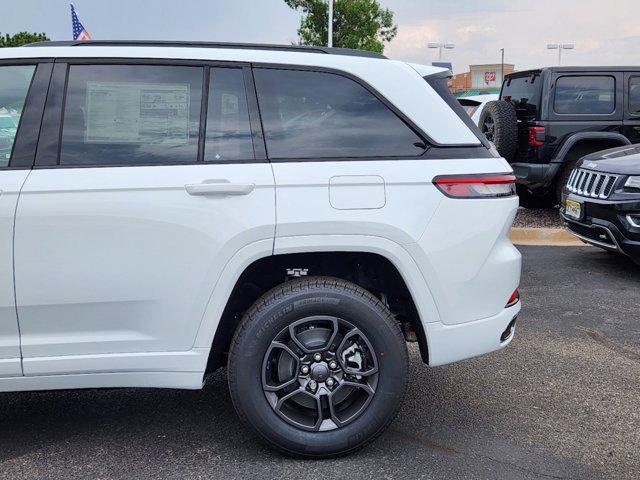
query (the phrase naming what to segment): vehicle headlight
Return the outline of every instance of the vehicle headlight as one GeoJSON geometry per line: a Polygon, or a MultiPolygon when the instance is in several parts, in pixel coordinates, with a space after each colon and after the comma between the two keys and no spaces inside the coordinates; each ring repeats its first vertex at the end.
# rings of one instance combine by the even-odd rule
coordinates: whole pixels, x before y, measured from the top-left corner
{"type": "Polygon", "coordinates": [[[640,189],[640,176],[630,176],[626,181],[624,186],[629,188],[633,188],[640,189]]]}

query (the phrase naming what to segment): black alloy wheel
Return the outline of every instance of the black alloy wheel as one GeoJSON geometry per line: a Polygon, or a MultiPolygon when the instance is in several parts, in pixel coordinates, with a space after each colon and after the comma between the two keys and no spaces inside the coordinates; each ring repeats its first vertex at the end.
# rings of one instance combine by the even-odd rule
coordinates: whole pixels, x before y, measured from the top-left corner
{"type": "Polygon", "coordinates": [[[232,401],[241,420],[252,429],[269,445],[288,455],[307,458],[333,457],[350,453],[368,444],[387,428],[399,410],[407,384],[408,356],[405,340],[399,325],[387,307],[369,292],[350,282],[330,277],[308,277],[286,282],[263,295],[245,314],[231,342],[228,363],[228,380],[232,401]]]}

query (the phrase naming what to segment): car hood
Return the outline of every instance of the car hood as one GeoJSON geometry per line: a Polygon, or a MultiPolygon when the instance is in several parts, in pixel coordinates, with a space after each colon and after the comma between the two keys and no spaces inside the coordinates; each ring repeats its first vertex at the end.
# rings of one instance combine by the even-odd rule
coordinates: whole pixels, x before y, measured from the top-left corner
{"type": "Polygon", "coordinates": [[[640,175],[640,145],[634,146],[628,145],[623,147],[619,147],[590,154],[582,158],[579,166],[584,169],[607,173],[626,175],[640,175]]]}

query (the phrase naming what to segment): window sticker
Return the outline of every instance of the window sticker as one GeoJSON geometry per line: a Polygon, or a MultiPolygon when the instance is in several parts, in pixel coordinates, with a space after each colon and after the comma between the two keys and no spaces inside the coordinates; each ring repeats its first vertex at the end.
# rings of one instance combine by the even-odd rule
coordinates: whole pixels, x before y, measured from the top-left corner
{"type": "Polygon", "coordinates": [[[232,94],[222,93],[221,98],[222,103],[221,107],[221,111],[223,115],[234,114],[238,114],[239,110],[238,105],[238,97],[232,94]]]}
{"type": "Polygon", "coordinates": [[[187,144],[189,140],[189,118],[190,84],[157,84],[110,82],[87,82],[85,143],[118,143],[187,144]]]}

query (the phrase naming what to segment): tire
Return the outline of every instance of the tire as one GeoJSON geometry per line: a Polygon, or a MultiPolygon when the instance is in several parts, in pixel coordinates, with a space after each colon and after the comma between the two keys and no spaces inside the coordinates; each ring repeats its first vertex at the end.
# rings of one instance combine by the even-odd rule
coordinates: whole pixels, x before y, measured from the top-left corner
{"type": "Polygon", "coordinates": [[[352,283],[330,277],[311,277],[287,282],[262,296],[245,315],[233,338],[228,361],[228,382],[232,400],[239,417],[270,446],[288,455],[306,458],[334,457],[352,452],[370,443],[388,427],[399,410],[407,386],[408,353],[401,329],[387,308],[369,292],[352,283]],[[317,352],[323,357],[321,361],[312,360],[317,352]],[[311,369],[306,376],[302,374],[305,365],[311,369]],[[336,382],[331,390],[328,378],[333,378],[336,382]],[[317,390],[313,393],[311,380],[316,381],[317,390]],[[314,352],[329,345],[328,351],[314,352]],[[322,411],[323,421],[319,421],[318,411],[322,411]],[[312,351],[305,354],[301,346],[312,351]],[[329,402],[335,406],[330,411],[329,402]]]}
{"type": "Polygon", "coordinates": [[[479,127],[491,143],[492,141],[500,155],[508,161],[513,160],[517,149],[518,137],[518,131],[517,118],[515,108],[510,102],[504,101],[491,101],[486,104],[480,116],[479,123],[479,127]]]}
{"type": "Polygon", "coordinates": [[[517,191],[519,198],[519,202],[520,206],[529,209],[543,209],[554,208],[559,203],[556,197],[555,189],[540,191],[530,191],[522,185],[517,185],[517,191]]]}
{"type": "Polygon", "coordinates": [[[557,174],[554,185],[554,195],[556,200],[558,204],[561,202],[563,189],[567,183],[572,170],[577,166],[578,158],[570,161],[563,165],[562,166],[560,172],[557,174]]]}

